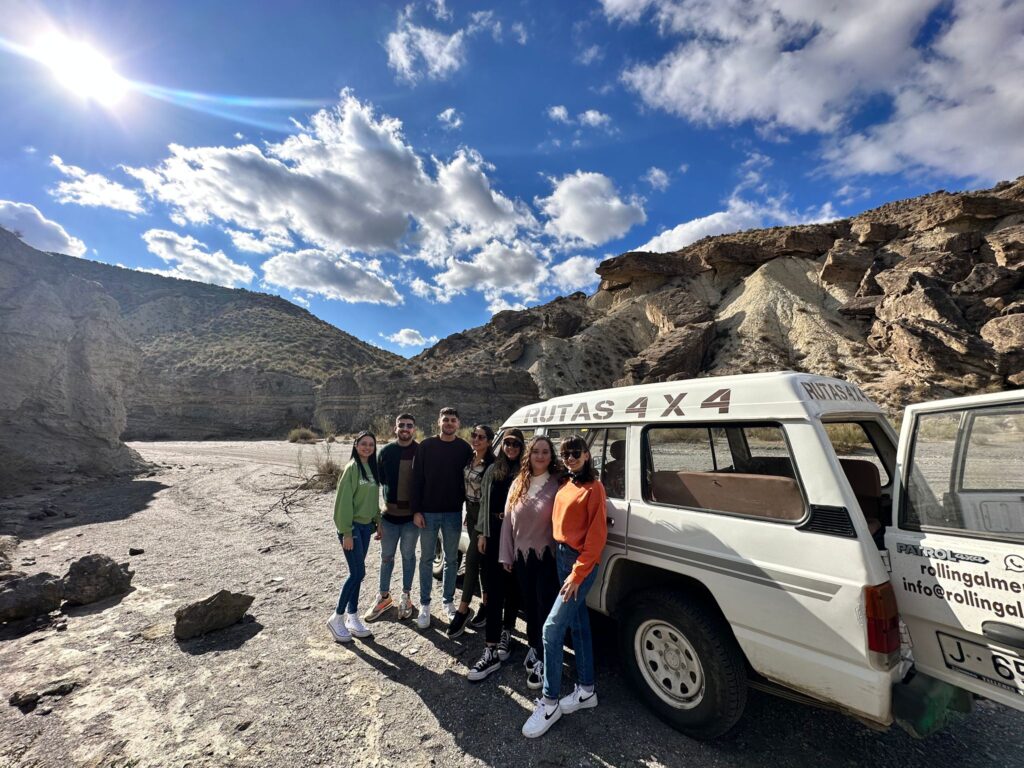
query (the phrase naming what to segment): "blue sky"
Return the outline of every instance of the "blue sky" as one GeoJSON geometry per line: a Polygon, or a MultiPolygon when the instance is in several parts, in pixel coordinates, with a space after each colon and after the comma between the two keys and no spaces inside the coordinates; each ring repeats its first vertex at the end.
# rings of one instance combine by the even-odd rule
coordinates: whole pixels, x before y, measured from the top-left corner
{"type": "Polygon", "coordinates": [[[673,250],[711,233],[841,217],[893,200],[939,189],[977,188],[1024,173],[1024,3],[992,0],[866,0],[846,5],[797,0],[635,0],[373,3],[337,2],[14,2],[0,21],[0,226],[16,229],[34,246],[115,264],[282,295],[355,336],[408,356],[439,337],[486,322],[495,310],[537,304],[576,290],[593,291],[599,261],[632,249],[673,250]]]}

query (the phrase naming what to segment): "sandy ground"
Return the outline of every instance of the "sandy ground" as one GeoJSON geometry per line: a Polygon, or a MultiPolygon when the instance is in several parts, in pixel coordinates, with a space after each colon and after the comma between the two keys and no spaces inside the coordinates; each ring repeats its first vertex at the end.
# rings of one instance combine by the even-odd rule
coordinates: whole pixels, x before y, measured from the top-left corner
{"type": "MultiPolygon", "coordinates": [[[[681,736],[650,715],[626,685],[611,621],[596,624],[600,708],[566,718],[542,739],[528,742],[519,732],[531,702],[519,653],[497,674],[475,686],[463,676],[478,655],[483,639],[471,629],[454,642],[444,637],[438,598],[433,626],[426,632],[391,618],[376,623],[374,640],[336,646],[323,624],[333,609],[344,568],[331,520],[331,494],[305,493],[279,503],[294,485],[298,447],[282,443],[135,443],[133,447],[158,468],[149,476],[66,488],[39,488],[19,497],[0,499],[0,531],[23,539],[12,560],[15,569],[63,574],[73,559],[94,551],[132,562],[135,589],[121,598],[67,611],[65,629],[58,624],[25,634],[0,629],[0,766],[359,765],[628,766],[1005,766],[1018,763],[1024,739],[1024,715],[984,702],[939,735],[917,742],[896,729],[879,734],[846,717],[752,692],[744,720],[728,740],[706,745],[681,736]],[[250,622],[181,645],[172,638],[174,608],[225,587],[255,595],[250,622]],[[5,702],[13,691],[39,688],[62,677],[77,681],[77,689],[26,714],[5,702]],[[57,514],[30,521],[46,503],[57,514]],[[128,558],[128,547],[144,548],[144,554],[128,558]]],[[[362,603],[373,599],[379,561],[375,547],[370,553],[362,603]]]]}

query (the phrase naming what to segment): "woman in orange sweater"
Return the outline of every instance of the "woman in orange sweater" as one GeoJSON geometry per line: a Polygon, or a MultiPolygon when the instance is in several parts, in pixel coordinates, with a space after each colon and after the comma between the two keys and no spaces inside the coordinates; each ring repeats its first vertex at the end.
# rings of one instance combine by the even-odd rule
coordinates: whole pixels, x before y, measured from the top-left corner
{"type": "Polygon", "coordinates": [[[543,698],[537,700],[534,712],[523,726],[524,735],[531,738],[540,737],[564,714],[597,706],[591,633],[586,598],[596,578],[597,568],[607,537],[606,496],[604,487],[597,477],[585,439],[576,434],[561,442],[561,457],[567,470],[566,481],[556,495],[552,515],[553,536],[556,542],[556,565],[561,588],[543,626],[543,698]],[[571,630],[576,664],[577,683],[572,693],[560,699],[563,647],[566,630],[571,630]]]}

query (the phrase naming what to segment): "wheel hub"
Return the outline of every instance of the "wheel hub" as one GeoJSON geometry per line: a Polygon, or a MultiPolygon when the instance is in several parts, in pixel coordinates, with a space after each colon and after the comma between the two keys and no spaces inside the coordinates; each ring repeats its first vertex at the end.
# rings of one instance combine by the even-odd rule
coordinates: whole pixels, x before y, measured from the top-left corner
{"type": "Polygon", "coordinates": [[[635,635],[634,648],[637,662],[649,687],[664,701],[672,707],[680,709],[691,709],[699,705],[703,699],[705,690],[705,679],[702,665],[692,644],[676,627],[662,620],[648,620],[639,626],[635,635]]]}

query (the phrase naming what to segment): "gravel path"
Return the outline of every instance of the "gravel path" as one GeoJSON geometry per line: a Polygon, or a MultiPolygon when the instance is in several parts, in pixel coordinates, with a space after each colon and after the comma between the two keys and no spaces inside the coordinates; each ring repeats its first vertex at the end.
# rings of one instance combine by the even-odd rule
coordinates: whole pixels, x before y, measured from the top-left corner
{"type": "MultiPolygon", "coordinates": [[[[611,621],[595,623],[600,708],[567,718],[541,740],[527,741],[518,732],[531,706],[519,653],[498,673],[477,686],[464,679],[483,642],[471,628],[455,642],[445,638],[436,598],[434,624],[427,632],[388,617],[375,624],[373,641],[335,645],[323,624],[332,610],[344,568],[330,517],[331,494],[304,493],[279,503],[294,485],[299,447],[282,443],[153,443],[132,445],[159,468],[148,477],[62,489],[40,489],[22,497],[0,500],[0,533],[14,533],[23,540],[12,559],[16,569],[63,574],[72,560],[93,551],[128,561],[128,547],[144,548],[144,554],[131,558],[135,590],[122,598],[68,611],[65,622],[19,636],[7,629],[0,640],[0,766],[438,765],[549,766],[930,766],[1005,766],[1017,763],[1024,743],[1024,716],[987,702],[932,739],[916,741],[897,730],[877,734],[847,717],[752,692],[744,720],[728,740],[706,745],[678,735],[647,712],[626,685],[611,621]],[[255,595],[250,622],[180,645],[172,637],[173,609],[224,587],[255,595]],[[62,677],[79,683],[76,689],[27,715],[3,702],[16,690],[37,690],[62,677]],[[26,517],[49,502],[58,514],[35,521],[26,517]]],[[[379,560],[374,543],[361,602],[372,599],[379,560]]],[[[347,458],[348,448],[338,445],[334,455],[347,458]]]]}

